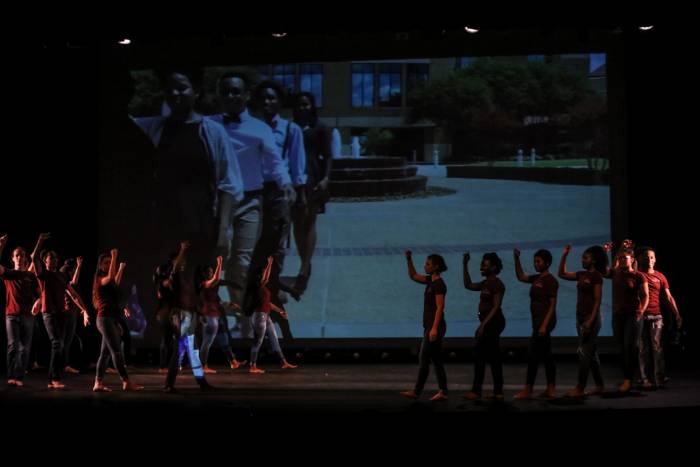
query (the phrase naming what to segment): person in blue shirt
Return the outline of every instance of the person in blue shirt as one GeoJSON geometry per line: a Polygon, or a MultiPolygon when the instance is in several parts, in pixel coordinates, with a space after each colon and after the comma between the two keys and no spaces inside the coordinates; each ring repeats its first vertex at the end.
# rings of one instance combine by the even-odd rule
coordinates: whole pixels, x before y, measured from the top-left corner
{"type": "Polygon", "coordinates": [[[223,113],[209,116],[208,118],[223,125],[234,146],[243,182],[244,196],[232,214],[233,224],[233,233],[231,241],[231,255],[225,265],[224,277],[230,285],[228,289],[232,303],[241,306],[247,283],[247,277],[255,247],[260,237],[263,221],[263,201],[264,183],[268,182],[291,199],[295,194],[287,168],[282,159],[271,128],[262,121],[251,116],[247,108],[250,98],[248,79],[242,73],[228,72],[220,76],[217,85],[217,93],[223,108],[223,113]]]}
{"type": "MultiPolygon", "coordinates": [[[[263,224],[263,231],[255,251],[252,268],[260,267],[268,256],[272,256],[274,260],[269,283],[273,304],[282,305],[284,300],[279,297],[278,291],[292,292],[298,297],[295,291],[280,280],[280,275],[284,267],[285,251],[285,243],[289,238],[291,227],[291,204],[302,206],[306,204],[305,186],[307,178],[303,132],[298,125],[281,117],[279,113],[285,98],[285,92],[281,85],[273,81],[263,81],[256,88],[253,99],[261,112],[264,120],[272,130],[274,137],[296,192],[296,196],[293,200],[267,180],[265,184],[263,224]]],[[[291,331],[286,320],[278,321],[285,339],[292,340],[291,331]]]]}

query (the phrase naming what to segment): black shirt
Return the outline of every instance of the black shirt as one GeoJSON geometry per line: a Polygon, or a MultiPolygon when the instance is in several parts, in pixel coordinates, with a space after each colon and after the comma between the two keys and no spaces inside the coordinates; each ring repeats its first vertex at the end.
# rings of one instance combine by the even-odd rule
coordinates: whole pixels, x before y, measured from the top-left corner
{"type": "Polygon", "coordinates": [[[207,226],[211,217],[215,188],[214,168],[206,147],[199,134],[199,123],[180,125],[166,124],[159,146],[156,170],[157,188],[157,202],[158,214],[167,220],[167,228],[187,233],[201,231],[203,226],[207,226]]]}
{"type": "Polygon", "coordinates": [[[307,185],[313,189],[323,178],[325,175],[327,160],[331,155],[325,153],[329,145],[327,128],[323,125],[319,123],[315,126],[311,127],[304,127],[303,131],[305,152],[306,156],[306,165],[307,185]]]}
{"type": "MultiPolygon", "coordinates": [[[[433,282],[431,276],[426,276],[427,281],[424,296],[424,302],[423,325],[424,329],[431,329],[433,326],[437,309],[437,305],[435,299],[437,295],[446,295],[446,286],[443,280],[440,278],[433,282]]],[[[446,325],[444,317],[444,309],[439,326],[440,328],[444,328],[446,325]]]]}

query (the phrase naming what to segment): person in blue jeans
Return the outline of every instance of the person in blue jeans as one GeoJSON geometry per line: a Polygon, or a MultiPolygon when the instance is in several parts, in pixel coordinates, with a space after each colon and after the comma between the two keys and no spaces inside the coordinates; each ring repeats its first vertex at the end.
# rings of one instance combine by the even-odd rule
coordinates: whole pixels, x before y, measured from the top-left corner
{"type": "Polygon", "coordinates": [[[266,266],[258,280],[258,293],[255,301],[254,310],[252,317],[253,326],[255,333],[255,337],[253,345],[251,349],[250,366],[249,373],[260,374],[266,371],[257,367],[257,360],[259,351],[266,335],[271,349],[280,359],[282,369],[292,369],[297,368],[297,365],[293,365],[286,361],[278,340],[274,325],[270,317],[270,313],[274,311],[280,314],[283,319],[287,319],[287,312],[271,302],[271,292],[267,286],[269,281],[273,263],[273,258],[269,255],[266,266]]]}
{"type": "Polygon", "coordinates": [[[122,280],[126,263],[120,263],[117,270],[117,257],[118,251],[113,248],[109,254],[101,254],[98,259],[98,265],[93,282],[93,291],[92,302],[98,312],[96,324],[102,338],[100,355],[97,364],[95,382],[93,388],[93,392],[111,392],[109,388],[103,384],[103,380],[110,356],[122,380],[123,390],[128,391],[140,390],[144,387],[130,381],[125,365],[121,344],[121,335],[118,322],[118,318],[122,311],[119,304],[119,286],[122,280]]]}
{"type": "MultiPolygon", "coordinates": [[[[64,372],[72,374],[79,374],[79,370],[72,366],[70,356],[72,343],[76,335],[76,331],[78,319],[78,315],[80,311],[71,300],[69,295],[66,293],[64,307],[65,318],[64,341],[64,359],[65,365],[64,372]]],[[[78,256],[75,260],[71,258],[66,260],[60,270],[62,273],[71,278],[71,286],[77,287],[82,265],[83,258],[78,256]]]]}
{"type": "MultiPolygon", "coordinates": [[[[4,282],[5,294],[5,319],[7,335],[7,386],[21,387],[24,385],[23,380],[27,368],[35,321],[32,309],[35,297],[39,294],[38,282],[34,274],[28,270],[28,257],[25,249],[17,246],[12,253],[13,269],[6,268],[0,264],[0,279],[4,282]]],[[[2,235],[0,239],[0,258],[8,239],[8,235],[2,235]]]]}
{"type": "Polygon", "coordinates": [[[66,386],[61,382],[63,369],[64,325],[64,319],[63,312],[66,292],[72,300],[82,311],[83,323],[86,327],[89,323],[88,311],[80,296],[70,283],[69,279],[62,273],[58,271],[58,256],[54,250],[41,250],[44,242],[50,238],[50,233],[41,233],[31,256],[33,271],[37,278],[41,289],[41,313],[51,345],[51,355],[48,374],[48,389],[62,389],[66,386]]]}

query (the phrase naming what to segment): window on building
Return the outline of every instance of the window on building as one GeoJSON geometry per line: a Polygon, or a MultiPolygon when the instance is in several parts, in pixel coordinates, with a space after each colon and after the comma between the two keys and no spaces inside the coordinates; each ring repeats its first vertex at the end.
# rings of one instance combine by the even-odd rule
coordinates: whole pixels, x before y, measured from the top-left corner
{"type": "Polygon", "coordinates": [[[373,107],[374,87],[374,64],[352,64],[352,107],[360,108],[361,107],[373,107]]]}
{"type": "Polygon", "coordinates": [[[390,64],[379,64],[379,106],[386,107],[400,107],[402,104],[402,92],[401,77],[402,75],[401,64],[390,64]]]}
{"type": "Polygon", "coordinates": [[[288,95],[292,95],[296,90],[296,85],[295,64],[287,64],[285,65],[274,65],[272,68],[272,80],[280,83],[287,91],[288,95]]]}
{"type": "Polygon", "coordinates": [[[322,106],[323,84],[323,66],[320,64],[302,64],[300,67],[300,85],[299,90],[302,92],[309,92],[313,94],[318,108],[322,106]]]}

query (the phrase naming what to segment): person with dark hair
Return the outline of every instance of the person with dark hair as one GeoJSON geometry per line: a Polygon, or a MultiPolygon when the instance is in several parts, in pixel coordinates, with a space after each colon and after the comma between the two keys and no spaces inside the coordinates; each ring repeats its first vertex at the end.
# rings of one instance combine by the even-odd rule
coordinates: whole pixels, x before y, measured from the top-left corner
{"type": "MultiPolygon", "coordinates": [[[[274,260],[269,285],[273,302],[280,307],[286,300],[284,295],[280,296],[280,291],[294,294],[294,298],[298,300],[298,292],[280,280],[280,275],[283,269],[285,257],[285,243],[290,236],[291,218],[290,206],[293,204],[298,208],[306,205],[305,187],[306,179],[305,167],[306,159],[301,128],[296,124],[280,117],[279,113],[285,98],[284,89],[275,81],[264,81],[255,88],[254,101],[261,110],[264,120],[271,128],[283,162],[296,191],[295,195],[289,196],[272,184],[266,182],[263,204],[263,226],[261,236],[253,253],[252,266],[257,269],[263,266],[268,256],[273,256],[274,260]]],[[[272,320],[279,322],[285,341],[289,341],[293,338],[287,320],[279,320],[276,315],[272,320]]]]}
{"type": "Polygon", "coordinates": [[[474,379],[471,391],[467,392],[464,397],[469,400],[481,399],[486,363],[490,363],[494,387],[493,392],[494,399],[503,400],[503,377],[502,360],[500,348],[500,335],[504,330],[506,321],[501,307],[505,291],[505,284],[497,277],[503,268],[502,261],[495,252],[487,253],[483,255],[480,268],[481,274],[485,279],[479,283],[472,282],[468,268],[471,253],[467,252],[463,255],[463,281],[465,289],[480,292],[480,300],[478,314],[480,324],[476,331],[475,360],[474,379]]]}
{"type": "Polygon", "coordinates": [[[306,158],[306,174],[305,195],[307,203],[295,205],[292,211],[292,217],[295,241],[301,262],[298,274],[293,287],[300,295],[305,291],[311,274],[311,260],[313,256],[317,240],[316,225],[317,214],[325,212],[325,205],[329,198],[329,186],[332,163],[331,148],[331,139],[329,130],[319,121],[315,98],[311,92],[302,92],[297,97],[293,113],[293,121],[302,128],[306,158]]]}
{"type": "MultiPolygon", "coordinates": [[[[222,282],[220,279],[223,259],[220,255],[217,259],[216,269],[209,266],[200,266],[195,276],[196,285],[197,287],[196,291],[200,297],[201,309],[202,335],[202,340],[200,348],[200,359],[204,367],[205,374],[216,373],[216,370],[209,368],[208,363],[209,350],[213,343],[219,332],[219,328],[222,323],[221,317],[225,317],[224,307],[218,293],[218,289],[222,282]]],[[[229,341],[223,349],[228,358],[230,367],[233,369],[240,367],[242,363],[237,361],[231,350],[229,341]]],[[[223,321],[223,325],[227,326],[227,322],[223,321]]]]}
{"type": "MultiPolygon", "coordinates": [[[[634,255],[633,244],[631,240],[625,239],[613,260],[613,267],[609,269],[605,277],[612,280],[613,292],[613,312],[612,321],[613,333],[620,352],[621,367],[623,374],[623,381],[618,387],[618,391],[623,394],[631,391],[633,378],[639,370],[639,353],[638,344],[641,320],[649,301],[649,289],[647,279],[640,273],[635,270],[636,262],[634,255]]],[[[612,251],[612,243],[607,243],[603,246],[606,251],[612,251]]]]}
{"type": "Polygon", "coordinates": [[[233,146],[223,126],[195,112],[195,102],[199,92],[192,74],[188,75],[180,71],[170,71],[163,74],[163,87],[170,114],[166,117],[136,118],[137,122],[151,140],[157,151],[155,174],[157,182],[155,187],[156,221],[160,234],[160,258],[166,255],[172,244],[185,238],[192,242],[191,261],[200,264],[211,262],[217,253],[227,257],[230,248],[231,214],[236,205],[243,197],[243,186],[239,167],[233,146]]]}
{"type": "Polygon", "coordinates": [[[97,313],[96,325],[102,337],[100,356],[97,363],[95,380],[93,388],[93,392],[110,392],[111,390],[103,384],[103,380],[110,356],[122,380],[122,387],[124,391],[140,390],[144,388],[130,381],[125,364],[121,347],[120,329],[118,324],[117,317],[121,313],[119,301],[119,286],[122,280],[126,263],[121,262],[117,270],[117,262],[118,250],[112,249],[110,254],[101,254],[98,258],[98,263],[93,282],[92,301],[97,313]]]}
{"type": "MultiPolygon", "coordinates": [[[[79,309],[75,305],[68,294],[66,293],[64,297],[65,328],[64,331],[64,360],[66,365],[64,371],[70,374],[79,374],[79,370],[71,366],[71,362],[70,358],[71,352],[71,346],[76,333],[76,328],[78,319],[79,309]]],[[[82,256],[75,259],[67,259],[59,271],[71,278],[71,284],[74,288],[77,287],[83,260],[82,256]]]]}
{"type": "Polygon", "coordinates": [[[255,301],[256,303],[255,310],[252,316],[252,320],[255,332],[255,337],[251,351],[250,364],[249,373],[261,374],[266,371],[257,367],[257,360],[259,351],[266,335],[268,338],[268,343],[272,351],[279,357],[282,369],[294,369],[298,366],[290,364],[286,359],[279,344],[274,325],[270,317],[272,311],[279,313],[283,319],[287,319],[287,312],[283,309],[272,303],[270,290],[267,286],[269,282],[272,268],[273,258],[268,256],[268,261],[266,266],[259,278],[255,277],[258,281],[258,295],[255,301]]]}
{"type": "Polygon", "coordinates": [[[668,303],[674,315],[678,329],[682,327],[682,319],[675,300],[670,291],[669,283],[665,275],[655,269],[656,261],[656,251],[650,247],[644,247],[639,249],[636,256],[639,266],[639,271],[644,277],[648,283],[649,301],[640,324],[639,353],[639,364],[643,387],[647,389],[654,387],[663,387],[668,381],[665,370],[662,333],[664,322],[660,304],[662,297],[668,303]]]}
{"type": "MultiPolygon", "coordinates": [[[[5,321],[7,336],[7,386],[23,387],[23,381],[27,368],[34,327],[34,317],[31,312],[35,297],[38,296],[39,286],[35,275],[27,269],[29,263],[26,252],[23,247],[16,247],[12,252],[13,269],[6,268],[0,264],[0,274],[5,290],[5,321]]],[[[8,235],[2,235],[0,239],[0,258],[8,240],[8,235]]]]}
{"type": "Polygon", "coordinates": [[[154,284],[158,304],[156,310],[156,317],[161,334],[159,357],[159,366],[158,373],[167,373],[171,356],[174,351],[173,346],[175,339],[171,322],[170,316],[175,300],[172,288],[165,285],[169,279],[172,272],[173,261],[178,255],[173,253],[168,259],[168,263],[158,266],[154,272],[152,280],[154,284]]]}
{"type": "Polygon", "coordinates": [[[173,290],[174,302],[169,316],[172,327],[172,332],[175,338],[165,385],[163,391],[169,393],[176,392],[174,386],[180,363],[180,348],[187,353],[193,374],[202,391],[211,388],[205,378],[204,372],[199,357],[199,351],[194,347],[196,321],[194,316],[197,310],[197,301],[194,278],[187,266],[186,256],[190,246],[189,241],[183,241],[180,246],[180,251],[174,261],[169,278],[164,282],[164,286],[173,290]]]}
{"type": "Polygon", "coordinates": [[[227,72],[220,77],[217,84],[218,95],[224,109],[224,113],[207,117],[223,125],[235,148],[244,186],[244,197],[233,214],[233,235],[231,243],[231,255],[224,268],[224,277],[230,283],[228,289],[232,304],[240,307],[243,302],[250,268],[256,245],[259,241],[264,222],[263,201],[264,192],[278,190],[291,199],[295,194],[287,168],[283,161],[271,128],[264,122],[251,116],[247,108],[250,100],[249,82],[244,75],[234,72],[227,72]]]}
{"type": "Polygon", "coordinates": [[[604,391],[604,382],[602,377],[597,349],[597,337],[600,330],[602,321],[600,309],[602,297],[603,278],[608,270],[608,257],[603,247],[595,245],[585,250],[581,258],[583,270],[574,273],[566,271],[566,261],[572,245],[566,245],[560,262],[558,276],[563,279],[577,282],[577,298],[576,319],[579,342],[577,350],[579,361],[578,381],[577,385],[566,393],[566,397],[580,398],[586,395],[601,395],[604,391]],[[595,390],[585,393],[589,371],[591,373],[596,386],[595,390]]]}
{"type": "Polygon", "coordinates": [[[549,271],[552,261],[552,255],[548,250],[540,249],[534,255],[534,267],[537,274],[528,276],[524,271],[520,261],[520,250],[514,249],[514,259],[516,275],[519,281],[531,284],[530,293],[531,302],[530,306],[533,330],[528,349],[528,365],[525,388],[515,395],[515,399],[531,399],[539,363],[544,362],[546,375],[547,389],[539,396],[551,399],[556,398],[556,365],[552,353],[551,333],[556,325],[556,308],[559,283],[549,271]]]}
{"type": "Polygon", "coordinates": [[[424,292],[423,327],[423,335],[419,355],[419,370],[415,388],[412,390],[401,392],[402,396],[413,399],[419,398],[423,390],[429,374],[431,360],[434,366],[438,382],[439,391],[431,397],[431,401],[445,401],[448,397],[447,379],[442,356],[442,344],[447,328],[446,321],[444,317],[445,305],[446,286],[440,274],[446,271],[447,267],[443,257],[434,253],[427,257],[424,266],[425,275],[417,274],[412,259],[412,253],[409,249],[405,253],[409,278],[418,283],[427,285],[424,292]]]}
{"type": "Polygon", "coordinates": [[[64,327],[64,318],[62,312],[64,308],[64,294],[68,293],[72,301],[82,310],[83,323],[86,327],[90,323],[87,308],[79,295],[72,286],[66,276],[58,271],[58,257],[53,250],[42,251],[41,256],[39,253],[44,242],[51,237],[49,233],[41,233],[31,257],[35,273],[41,289],[41,313],[51,344],[51,356],[48,375],[48,389],[60,389],[66,387],[61,381],[63,365],[64,327]]]}
{"type": "Polygon", "coordinates": [[[244,75],[234,72],[227,72],[220,77],[217,84],[217,92],[225,113],[210,116],[209,118],[223,125],[233,144],[241,171],[245,195],[233,214],[233,236],[231,242],[231,255],[224,268],[224,277],[227,281],[230,300],[234,307],[241,307],[243,303],[253,254],[260,237],[264,220],[263,213],[263,196],[265,191],[279,191],[285,193],[288,198],[293,198],[295,194],[287,168],[283,161],[271,128],[261,120],[251,116],[247,108],[250,100],[249,82],[244,75]]]}

